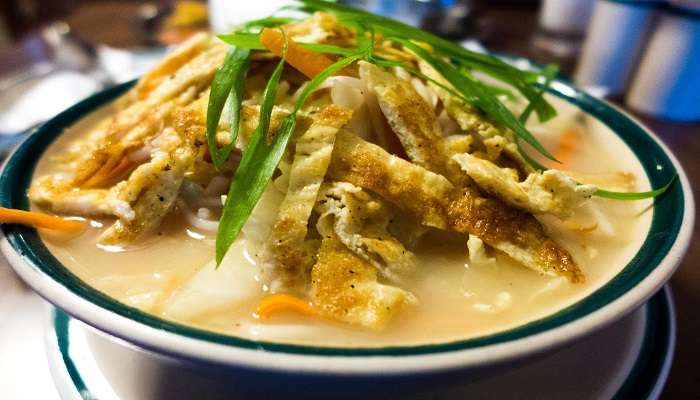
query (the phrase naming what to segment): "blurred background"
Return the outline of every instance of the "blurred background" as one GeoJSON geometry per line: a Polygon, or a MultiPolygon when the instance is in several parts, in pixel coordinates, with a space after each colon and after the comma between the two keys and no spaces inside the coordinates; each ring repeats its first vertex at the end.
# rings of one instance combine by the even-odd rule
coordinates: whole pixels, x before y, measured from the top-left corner
{"type": "MultiPolygon", "coordinates": [[[[632,113],[653,129],[679,158],[693,183],[696,199],[700,185],[700,83],[700,1],[694,0],[411,0],[346,0],[349,4],[404,21],[476,49],[486,49],[500,54],[525,57],[539,64],[558,63],[563,78],[572,80],[592,94],[606,98],[632,113]]],[[[42,122],[79,100],[105,87],[136,78],[149,68],[172,46],[201,30],[225,31],[240,21],[267,15],[287,2],[276,0],[245,2],[226,0],[195,1],[159,0],[1,0],[0,5],[0,158],[42,122]]],[[[663,398],[700,398],[696,360],[700,359],[700,289],[700,235],[696,227],[690,251],[672,281],[679,327],[676,357],[663,398]]],[[[5,266],[0,271],[0,291],[21,293],[25,290],[5,266]]],[[[0,311],[16,312],[18,299],[4,296],[0,298],[0,311]]],[[[8,340],[10,319],[0,320],[0,332],[5,331],[2,341],[8,340]]]]}

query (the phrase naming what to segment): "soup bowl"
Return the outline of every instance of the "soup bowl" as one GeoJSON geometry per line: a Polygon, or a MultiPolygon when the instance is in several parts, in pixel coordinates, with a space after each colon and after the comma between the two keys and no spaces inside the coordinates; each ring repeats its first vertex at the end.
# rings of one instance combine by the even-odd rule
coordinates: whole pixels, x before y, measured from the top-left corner
{"type": "MultiPolygon", "coordinates": [[[[479,337],[445,343],[375,348],[345,348],[284,344],[250,340],[207,331],[163,319],[123,304],[83,282],[53,256],[44,244],[35,229],[16,225],[2,225],[1,249],[19,276],[44,298],[69,314],[91,326],[170,362],[187,363],[220,373],[243,390],[283,393],[346,395],[368,390],[403,392],[469,379],[556,349],[583,337],[617,320],[643,304],[671,277],[688,246],[694,222],[694,203],[687,178],[677,160],[657,137],[639,122],[615,106],[591,96],[561,79],[551,85],[550,93],[572,104],[606,126],[626,144],[641,164],[651,187],[659,187],[677,177],[665,194],[655,200],[651,225],[641,247],[629,263],[609,281],[581,300],[555,313],[511,329],[479,337]]],[[[93,111],[109,102],[132,86],[130,82],[106,90],[86,99],[58,115],[36,130],[6,161],[0,177],[0,204],[5,207],[28,209],[29,202],[26,194],[37,162],[49,145],[66,129],[93,111]]]]}

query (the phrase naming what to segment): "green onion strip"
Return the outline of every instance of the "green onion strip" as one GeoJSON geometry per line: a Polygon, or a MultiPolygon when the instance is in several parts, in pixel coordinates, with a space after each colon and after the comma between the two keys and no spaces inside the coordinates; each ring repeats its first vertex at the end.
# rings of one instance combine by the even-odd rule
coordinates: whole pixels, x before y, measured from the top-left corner
{"type": "Polygon", "coordinates": [[[326,79],[356,61],[362,58],[361,54],[352,55],[337,61],[322,71],[306,85],[296,102],[293,111],[282,122],[278,131],[269,142],[265,140],[280,78],[286,53],[287,43],[285,35],[285,45],[283,55],[264,91],[260,114],[260,122],[243,154],[242,158],[233,178],[219,224],[216,242],[216,261],[218,266],[228,249],[238,235],[264,191],[285,151],[290,138],[296,127],[296,120],[297,114],[312,92],[318,88],[326,79]]]}
{"type": "Polygon", "coordinates": [[[233,47],[229,51],[222,65],[217,71],[212,81],[207,110],[206,131],[207,141],[213,164],[218,170],[228,158],[234,146],[238,135],[240,110],[244,87],[246,73],[249,66],[250,50],[238,47],[233,47]],[[230,140],[228,144],[219,149],[217,142],[217,130],[222,111],[228,98],[230,106],[230,140]]]}
{"type": "Polygon", "coordinates": [[[219,223],[216,240],[216,262],[218,266],[232,243],[238,235],[248,217],[259,200],[277,165],[276,161],[270,169],[270,157],[266,157],[266,153],[270,153],[270,146],[266,140],[267,133],[280,78],[284,67],[287,48],[286,34],[282,30],[285,39],[282,56],[265,87],[262,98],[260,109],[259,123],[252,135],[233,177],[219,223]]]}

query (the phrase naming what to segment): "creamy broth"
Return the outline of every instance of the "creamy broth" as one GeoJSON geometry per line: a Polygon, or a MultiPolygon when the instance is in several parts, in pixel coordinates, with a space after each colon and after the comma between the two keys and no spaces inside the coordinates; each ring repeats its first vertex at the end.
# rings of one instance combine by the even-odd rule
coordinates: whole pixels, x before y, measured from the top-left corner
{"type": "MultiPolygon", "coordinates": [[[[294,314],[278,314],[263,322],[255,317],[253,310],[268,290],[260,275],[258,254],[261,240],[243,233],[231,249],[222,267],[215,271],[211,261],[214,254],[214,237],[191,228],[177,210],[167,217],[160,229],[148,239],[123,249],[103,248],[95,245],[102,221],[93,221],[93,227],[74,238],[41,231],[42,236],[49,248],[62,263],[86,283],[126,304],[174,321],[204,329],[253,339],[327,346],[351,346],[364,347],[437,343],[477,337],[509,329],[546,316],[574,303],[602,286],[620,271],[636,253],[648,231],[651,219],[651,201],[622,202],[594,198],[592,202],[606,221],[590,232],[578,232],[552,218],[541,218],[551,236],[573,255],[586,277],[585,283],[572,284],[562,277],[544,276],[523,267],[503,256],[487,253],[490,260],[470,264],[465,240],[430,231],[413,249],[418,259],[418,271],[402,285],[418,297],[419,304],[406,306],[383,331],[378,332],[294,314]]],[[[576,108],[552,96],[549,100],[558,108],[560,115],[546,124],[530,127],[545,145],[552,146],[561,131],[574,123],[586,132],[585,140],[563,169],[589,173],[630,172],[637,177],[637,190],[645,190],[648,186],[643,170],[627,147],[606,126],[590,117],[576,116],[576,108]]],[[[59,138],[40,161],[35,177],[61,167],[54,157],[72,140],[85,134],[108,110],[103,110],[78,124],[59,138]]],[[[267,193],[255,215],[274,215],[274,208],[281,195],[269,187],[267,193]]]]}

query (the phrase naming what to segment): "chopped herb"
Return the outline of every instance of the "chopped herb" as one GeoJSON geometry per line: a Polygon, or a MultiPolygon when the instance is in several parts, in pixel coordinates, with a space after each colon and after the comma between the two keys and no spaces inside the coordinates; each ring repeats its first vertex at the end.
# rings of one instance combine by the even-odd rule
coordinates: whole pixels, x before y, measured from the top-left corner
{"type": "MultiPolygon", "coordinates": [[[[282,56],[265,87],[260,108],[259,123],[252,135],[250,141],[243,154],[239,165],[235,172],[222,212],[217,232],[216,245],[216,262],[218,266],[228,249],[238,235],[248,217],[259,200],[277,165],[278,159],[271,165],[271,159],[265,156],[271,146],[267,142],[266,137],[280,79],[284,65],[287,48],[286,34],[283,32],[285,40],[282,56]]],[[[275,141],[280,137],[276,134],[275,141]]]]}
{"type": "Polygon", "coordinates": [[[249,65],[250,51],[244,48],[232,47],[229,51],[222,65],[217,71],[212,82],[208,103],[206,127],[207,131],[207,141],[214,166],[218,169],[228,158],[235,144],[239,127],[238,123],[246,73],[249,65]],[[216,136],[219,121],[227,99],[229,99],[230,109],[230,143],[219,149],[216,136]]]}
{"type": "Polygon", "coordinates": [[[263,18],[260,19],[252,20],[245,22],[242,26],[242,30],[252,30],[266,27],[271,28],[298,21],[297,19],[288,17],[277,17],[272,16],[263,18]]]}
{"type": "Polygon", "coordinates": [[[224,34],[218,35],[218,38],[227,43],[233,46],[253,50],[265,50],[265,48],[260,42],[260,33],[239,32],[235,32],[230,34],[224,34]]]}
{"type": "Polygon", "coordinates": [[[289,140],[296,127],[296,120],[297,114],[312,92],[318,88],[326,79],[361,58],[359,54],[352,55],[335,62],[315,76],[304,88],[296,102],[293,111],[282,122],[278,131],[270,141],[266,140],[268,127],[287,48],[287,41],[285,36],[285,44],[282,57],[271,77],[264,91],[260,114],[260,121],[248,145],[243,154],[240,164],[235,173],[222,214],[217,234],[216,247],[216,261],[218,266],[230,246],[238,235],[264,191],[285,151],[289,140]]]}
{"type": "Polygon", "coordinates": [[[641,192],[621,192],[611,191],[600,189],[596,190],[593,195],[598,197],[617,200],[638,200],[657,197],[665,193],[672,184],[676,180],[677,176],[674,176],[669,182],[660,188],[649,191],[641,192]]]}
{"type": "MultiPolygon", "coordinates": [[[[540,97],[532,85],[542,76],[537,72],[521,70],[496,57],[486,54],[471,51],[451,41],[439,37],[417,28],[402,23],[389,18],[376,15],[360,10],[321,0],[298,0],[304,5],[303,9],[331,12],[337,16],[342,22],[356,26],[361,25],[371,25],[376,32],[388,38],[401,38],[420,41],[429,45],[437,51],[459,64],[468,68],[481,71],[516,88],[531,103],[540,97]]],[[[537,102],[534,110],[541,121],[546,121],[556,115],[556,111],[547,101],[537,102]]]]}
{"type": "Polygon", "coordinates": [[[546,157],[556,162],[556,160],[508,109],[479,82],[471,76],[460,72],[456,67],[441,59],[422,47],[409,40],[393,38],[420,57],[429,64],[449,82],[463,97],[470,104],[480,109],[493,119],[502,123],[511,129],[518,136],[546,157]]]}
{"type": "Polygon", "coordinates": [[[559,70],[558,66],[554,64],[549,64],[543,69],[544,81],[540,87],[537,91],[537,97],[532,100],[526,107],[524,111],[520,115],[519,119],[522,124],[525,124],[533,110],[543,101],[543,96],[547,88],[551,82],[556,76],[559,70]]]}
{"type": "Polygon", "coordinates": [[[313,51],[320,53],[331,54],[343,56],[348,56],[354,53],[354,50],[337,46],[325,44],[318,44],[310,43],[296,42],[299,46],[307,49],[313,51]]]}

